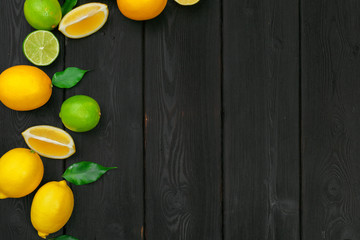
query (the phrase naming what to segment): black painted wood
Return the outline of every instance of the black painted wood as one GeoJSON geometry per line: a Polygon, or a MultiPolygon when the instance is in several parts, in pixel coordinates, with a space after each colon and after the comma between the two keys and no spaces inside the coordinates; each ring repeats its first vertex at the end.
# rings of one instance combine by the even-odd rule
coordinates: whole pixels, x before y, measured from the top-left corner
{"type": "MultiPolygon", "coordinates": [[[[61,127],[61,122],[58,118],[58,114],[63,96],[63,90],[54,88],[52,95],[48,103],[42,107],[33,111],[23,112],[17,112],[9,109],[0,103],[0,156],[14,148],[27,146],[20,133],[33,125],[49,125],[61,127]]],[[[23,5],[24,1],[20,0],[13,1],[0,1],[0,17],[1,21],[0,28],[0,72],[15,65],[32,65],[25,57],[22,51],[22,43],[26,36],[34,30],[30,26],[26,21],[23,12],[23,5]]],[[[36,231],[33,227],[30,220],[30,211],[32,199],[37,189],[33,193],[23,198],[15,199],[6,199],[0,201],[0,239],[8,240],[17,239],[24,239],[28,240],[39,239],[36,231]]],[[[42,157],[45,169],[44,177],[41,185],[49,181],[60,180],[63,172],[63,161],[48,159],[42,157]]],[[[57,60],[51,66],[40,68],[52,78],[53,73],[62,69],[64,52],[62,34],[56,33],[61,46],[61,52],[57,60]]],[[[59,232],[49,236],[62,235],[62,229],[59,232]]]]}
{"type": "MultiPolygon", "coordinates": [[[[170,0],[164,12],[156,19],[144,22],[131,21],[122,16],[114,1],[100,1],[109,4],[110,14],[108,22],[98,33],[80,40],[65,39],[58,31],[54,31],[61,44],[60,57],[49,67],[41,68],[50,76],[66,67],[73,66],[91,70],[75,88],[65,91],[54,87],[51,99],[44,107],[31,112],[15,112],[0,104],[0,155],[15,147],[27,147],[20,133],[33,125],[44,124],[62,127],[58,114],[63,100],[77,94],[89,95],[98,101],[103,112],[99,127],[87,133],[70,133],[74,138],[78,152],[67,161],[44,159],[45,173],[43,183],[60,179],[65,167],[79,161],[92,161],[107,166],[117,166],[97,182],[86,186],[71,186],[75,195],[75,210],[66,227],[51,236],[57,236],[65,233],[82,239],[167,240],[201,239],[212,240],[254,239],[265,240],[355,240],[360,239],[359,169],[360,108],[359,104],[360,48],[360,2],[352,0],[313,1],[309,0],[223,0],[202,1],[193,7],[182,7],[170,0]]],[[[0,72],[13,65],[30,64],[22,54],[22,41],[32,30],[23,16],[23,0],[0,1],[0,72]]],[[[31,240],[40,239],[29,221],[33,193],[24,198],[0,200],[0,240],[31,240]]],[[[78,6],[89,1],[80,0],[78,6]]]]}
{"type": "Polygon", "coordinates": [[[360,70],[360,61],[359,52],[360,34],[358,30],[360,26],[360,3],[356,1],[339,1],[335,0],[323,1],[304,0],[302,4],[302,85],[303,139],[302,143],[303,161],[303,239],[355,240],[360,239],[360,205],[359,200],[360,164],[359,159],[360,149],[359,145],[360,135],[359,121],[360,117],[360,86],[359,82],[360,70]]]}
{"type": "Polygon", "coordinates": [[[192,7],[182,7],[170,0],[162,15],[154,20],[145,23],[145,29],[145,129],[146,211],[146,239],[150,240],[181,239],[201,239],[216,240],[221,239],[222,222],[221,217],[221,78],[220,23],[220,0],[202,1],[197,5],[192,7]]]}
{"type": "MultiPolygon", "coordinates": [[[[81,161],[91,161],[106,166],[115,166],[119,169],[109,171],[98,181],[92,184],[84,186],[72,186],[75,197],[75,207],[73,215],[66,227],[66,233],[81,239],[98,239],[102,240],[119,239],[133,240],[140,239],[143,225],[143,146],[142,67],[142,23],[131,21],[122,16],[116,5],[116,1],[102,1],[108,5],[110,11],[107,23],[99,32],[86,38],[75,40],[66,38],[66,67],[78,67],[91,70],[76,87],[66,91],[66,98],[79,94],[87,95],[98,101],[102,113],[99,125],[88,133],[76,133],[68,131],[74,138],[78,152],[66,162],[67,167],[73,163],[81,161]]],[[[83,4],[89,1],[79,1],[78,5],[83,4]]]]}
{"type": "Polygon", "coordinates": [[[299,151],[299,37],[298,0],[247,1],[243,0],[228,0],[223,2],[223,60],[224,76],[223,95],[224,129],[223,133],[224,151],[224,240],[236,239],[249,240],[260,239],[279,240],[300,239],[299,228],[299,166],[300,162],[299,151]]]}

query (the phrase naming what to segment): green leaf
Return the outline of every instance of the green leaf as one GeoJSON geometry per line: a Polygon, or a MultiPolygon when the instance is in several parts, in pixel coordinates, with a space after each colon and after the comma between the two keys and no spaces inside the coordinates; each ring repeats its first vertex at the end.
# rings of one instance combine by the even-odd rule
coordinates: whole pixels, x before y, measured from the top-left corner
{"type": "Polygon", "coordinates": [[[67,168],[63,175],[63,179],[64,178],[68,181],[76,185],[83,185],[91,183],[96,181],[104,174],[109,170],[111,169],[115,169],[118,167],[104,167],[96,163],[84,161],[82,162],[76,163],[67,168]]]}
{"type": "Polygon", "coordinates": [[[83,77],[88,70],[84,70],[74,67],[69,67],[62,71],[63,72],[58,72],[53,75],[52,82],[53,85],[59,88],[71,88],[75,86],[83,77]]]}
{"type": "Polygon", "coordinates": [[[62,16],[65,16],[69,11],[73,9],[73,7],[77,4],[77,0],[65,0],[65,1],[61,8],[62,12],[62,16]]]}
{"type": "Polygon", "coordinates": [[[51,240],[80,240],[76,238],[68,235],[63,235],[58,237],[50,239],[51,240]]]}

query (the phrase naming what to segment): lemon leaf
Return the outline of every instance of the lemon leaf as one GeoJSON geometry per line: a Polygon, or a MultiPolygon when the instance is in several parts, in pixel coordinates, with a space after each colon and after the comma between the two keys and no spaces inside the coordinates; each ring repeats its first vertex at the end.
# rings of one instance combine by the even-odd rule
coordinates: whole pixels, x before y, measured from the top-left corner
{"type": "Polygon", "coordinates": [[[83,77],[88,70],[84,70],[74,67],[69,67],[64,70],[65,71],[58,72],[53,75],[52,82],[53,85],[59,88],[71,88],[75,86],[78,82],[80,82],[83,77]]]}
{"type": "Polygon", "coordinates": [[[51,240],[80,240],[76,238],[68,235],[63,235],[58,237],[50,239],[51,240]]]}
{"type": "Polygon", "coordinates": [[[91,183],[96,181],[104,174],[109,170],[118,168],[116,167],[104,167],[96,163],[84,161],[78,163],[76,163],[68,167],[64,173],[63,176],[66,180],[76,185],[83,185],[91,183]]]}
{"type": "Polygon", "coordinates": [[[64,4],[61,7],[62,12],[62,16],[65,16],[69,11],[73,9],[73,7],[77,4],[77,0],[65,0],[64,4]]]}

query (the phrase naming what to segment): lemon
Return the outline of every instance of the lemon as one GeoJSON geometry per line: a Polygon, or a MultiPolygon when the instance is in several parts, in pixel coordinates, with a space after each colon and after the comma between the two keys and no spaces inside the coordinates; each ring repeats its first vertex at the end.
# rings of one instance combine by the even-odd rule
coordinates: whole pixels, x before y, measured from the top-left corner
{"type": "Polygon", "coordinates": [[[42,161],[37,153],[34,152],[29,149],[21,148],[16,148],[9,151],[3,155],[0,159],[0,199],[11,198],[18,198],[23,197],[29,194],[35,190],[40,183],[43,177],[44,171],[44,167],[42,161]]]}
{"type": "Polygon", "coordinates": [[[24,14],[26,19],[31,26],[36,29],[41,30],[51,30],[55,28],[59,23],[62,17],[61,6],[57,0],[26,0],[24,4],[24,14]]]}
{"type": "Polygon", "coordinates": [[[56,232],[62,228],[67,222],[71,216],[73,210],[74,204],[74,198],[72,190],[68,186],[65,180],[59,182],[55,181],[49,182],[43,185],[37,192],[34,197],[31,208],[31,220],[32,224],[37,231],[39,236],[45,239],[49,234],[56,232]]]}
{"type": "Polygon", "coordinates": [[[52,84],[50,78],[43,71],[36,67],[24,65],[17,65],[9,68],[2,72],[0,76],[0,101],[6,106],[11,109],[19,111],[26,111],[35,109],[40,107],[44,105],[49,99],[52,93],[52,84]]]}
{"type": "Polygon", "coordinates": [[[80,6],[72,10],[65,15],[61,21],[59,25],[59,31],[63,33],[67,37],[76,39],[85,37],[90,35],[94,33],[100,29],[104,25],[107,20],[109,12],[106,4],[100,3],[88,3],[80,6]]]}
{"type": "Polygon", "coordinates": [[[118,7],[122,14],[130,19],[135,20],[141,21],[142,20],[148,20],[157,17],[164,9],[167,3],[167,0],[151,0],[153,1],[145,0],[117,0],[118,7]]]}
{"type": "Polygon", "coordinates": [[[75,147],[74,142],[72,138],[68,133],[61,129],[52,126],[44,125],[34,126],[29,128],[22,133],[26,143],[29,147],[40,155],[48,158],[57,159],[64,159],[69,157],[75,153],[75,147]]]}
{"type": "Polygon", "coordinates": [[[179,4],[184,6],[188,6],[193,5],[199,2],[199,0],[174,0],[179,4]]]}
{"type": "Polygon", "coordinates": [[[71,97],[64,101],[61,107],[61,110],[59,115],[64,125],[69,129],[75,132],[85,132],[90,130],[96,127],[99,122],[101,114],[100,112],[100,108],[97,102],[93,98],[83,95],[77,95],[72,97],[71,97]]]}

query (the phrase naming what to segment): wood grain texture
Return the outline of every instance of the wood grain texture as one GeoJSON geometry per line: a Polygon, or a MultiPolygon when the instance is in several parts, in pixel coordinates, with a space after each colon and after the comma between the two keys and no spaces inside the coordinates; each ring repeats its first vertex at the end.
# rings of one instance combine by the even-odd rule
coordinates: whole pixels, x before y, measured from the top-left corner
{"type": "Polygon", "coordinates": [[[224,239],[261,240],[293,240],[300,239],[299,230],[299,97],[299,57],[298,0],[275,0],[265,1],[229,0],[223,2],[223,48],[224,82],[223,88],[224,134],[224,239]]]}
{"type": "MultiPolygon", "coordinates": [[[[75,197],[75,205],[74,212],[66,228],[66,233],[81,239],[91,240],[95,239],[104,240],[123,239],[130,240],[141,239],[141,232],[143,224],[143,156],[142,67],[142,23],[128,20],[123,17],[117,8],[116,1],[101,1],[109,5],[109,20],[100,31],[86,38],[78,40],[66,39],[66,66],[91,70],[76,87],[66,91],[66,98],[79,94],[87,95],[97,100],[101,108],[101,119],[99,125],[89,132],[79,133],[69,132],[74,138],[78,152],[67,161],[67,166],[73,163],[81,161],[90,161],[98,163],[104,166],[115,166],[119,169],[109,171],[98,181],[92,184],[84,186],[72,186],[75,197]]],[[[88,2],[86,1],[79,1],[78,5],[88,2]]]]}
{"type": "MultiPolygon", "coordinates": [[[[51,98],[46,105],[38,109],[27,112],[17,112],[9,109],[0,103],[0,157],[11,149],[19,147],[27,147],[20,133],[31,126],[43,124],[61,127],[61,122],[58,117],[58,115],[63,96],[63,90],[54,88],[51,98]]],[[[30,26],[26,21],[23,12],[23,5],[24,1],[17,0],[13,1],[0,1],[0,17],[1,21],[0,32],[0,72],[15,65],[32,65],[25,57],[22,50],[22,45],[23,41],[28,34],[34,30],[30,26]]],[[[30,211],[32,199],[36,191],[24,198],[0,200],[0,239],[13,240],[28,240],[39,239],[36,231],[33,227],[30,220],[30,211]]],[[[42,157],[45,169],[44,177],[41,185],[49,181],[60,180],[63,169],[63,162],[42,157]]],[[[51,66],[42,68],[51,78],[54,72],[61,70],[63,67],[63,38],[60,34],[56,33],[61,45],[61,52],[57,60],[51,66]]],[[[50,236],[61,235],[62,229],[59,232],[50,236]]]]}
{"type": "Polygon", "coordinates": [[[201,239],[216,240],[221,239],[221,90],[220,23],[220,0],[203,1],[192,7],[182,7],[171,0],[160,17],[145,23],[145,78],[146,148],[145,164],[146,176],[146,240],[196,240],[201,239]]]}
{"type": "Polygon", "coordinates": [[[360,8],[360,2],[347,0],[343,1],[332,0],[326,1],[318,1],[304,0],[302,4],[302,73],[303,139],[302,143],[303,165],[303,239],[350,240],[360,239],[360,222],[359,218],[360,210],[360,177],[359,173],[360,167],[359,157],[360,153],[360,129],[359,125],[360,113],[360,86],[359,82],[360,68],[359,46],[360,42],[360,20],[359,16],[360,8]]]}

